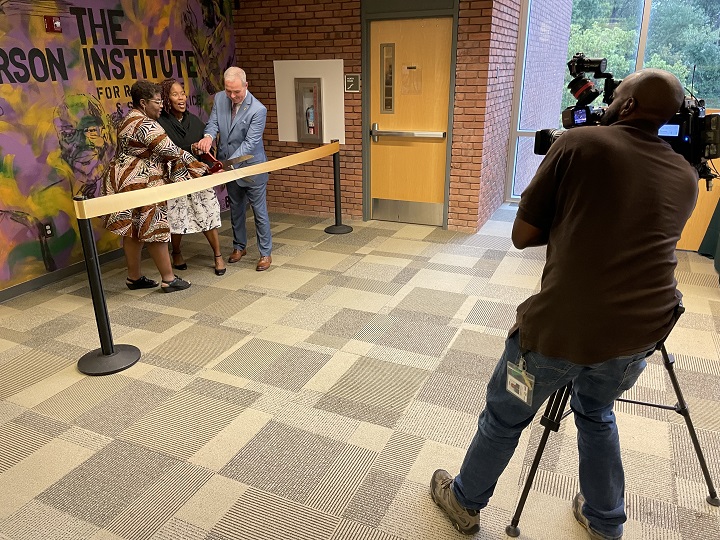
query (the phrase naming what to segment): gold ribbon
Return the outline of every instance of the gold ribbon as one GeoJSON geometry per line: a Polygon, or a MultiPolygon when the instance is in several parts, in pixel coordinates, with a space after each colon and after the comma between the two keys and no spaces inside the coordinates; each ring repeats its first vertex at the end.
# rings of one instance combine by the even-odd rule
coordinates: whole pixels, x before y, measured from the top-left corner
{"type": "Polygon", "coordinates": [[[123,210],[152,204],[183,196],[242,178],[291,167],[304,163],[316,160],[339,152],[339,142],[333,142],[320,147],[262,163],[224,172],[180,182],[171,183],[165,185],[79,201],[73,200],[77,219],[87,219],[123,210]]]}

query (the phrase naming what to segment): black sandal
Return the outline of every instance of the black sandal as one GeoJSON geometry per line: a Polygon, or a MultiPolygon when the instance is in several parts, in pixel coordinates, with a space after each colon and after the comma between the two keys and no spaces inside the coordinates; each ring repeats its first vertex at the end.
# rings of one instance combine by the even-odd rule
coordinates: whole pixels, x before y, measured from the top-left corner
{"type": "MultiPolygon", "coordinates": [[[[220,269],[215,268],[215,273],[217,276],[221,276],[225,274],[226,272],[226,268],[220,269]]],[[[217,255],[213,256],[217,259],[217,258],[221,258],[222,260],[222,255],[217,255]]]]}
{"type": "MultiPolygon", "coordinates": [[[[176,265],[173,261],[173,265],[172,265],[174,269],[182,270],[186,270],[188,267],[186,262],[176,265]]],[[[172,254],[173,257],[177,255],[180,256],[182,255],[182,252],[177,252],[177,253],[173,251],[172,254]]]]}
{"type": "Polygon", "coordinates": [[[184,280],[176,275],[174,279],[170,281],[162,280],[163,286],[160,286],[164,293],[169,293],[189,288],[192,284],[189,282],[184,280]]]}
{"type": "Polygon", "coordinates": [[[126,278],[126,285],[130,290],[145,289],[157,287],[159,285],[156,281],[149,279],[145,276],[141,276],[141,277],[135,280],[130,278],[126,278]]]}

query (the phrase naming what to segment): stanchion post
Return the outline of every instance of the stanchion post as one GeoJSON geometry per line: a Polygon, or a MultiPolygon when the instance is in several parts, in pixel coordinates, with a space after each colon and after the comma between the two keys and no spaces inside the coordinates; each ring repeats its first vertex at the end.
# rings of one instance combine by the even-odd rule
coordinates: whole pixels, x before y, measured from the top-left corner
{"type": "MultiPolygon", "coordinates": [[[[138,361],[141,355],[140,351],[137,347],[130,345],[114,345],[113,342],[108,313],[103,289],[98,255],[90,220],[78,218],[78,225],[89,282],[95,317],[100,341],[101,348],[88,352],[78,360],[78,370],[88,375],[102,375],[114,373],[130,367],[138,361]]],[[[75,196],[74,200],[81,201],[86,198],[82,196],[75,196]]]]}
{"type": "MultiPolygon", "coordinates": [[[[334,187],[335,220],[335,224],[325,228],[325,232],[329,234],[345,234],[353,231],[352,227],[347,225],[342,225],[341,204],[340,181],[340,162],[339,151],[333,154],[334,187]]],[[[330,141],[333,142],[339,142],[338,138],[330,141]]]]}

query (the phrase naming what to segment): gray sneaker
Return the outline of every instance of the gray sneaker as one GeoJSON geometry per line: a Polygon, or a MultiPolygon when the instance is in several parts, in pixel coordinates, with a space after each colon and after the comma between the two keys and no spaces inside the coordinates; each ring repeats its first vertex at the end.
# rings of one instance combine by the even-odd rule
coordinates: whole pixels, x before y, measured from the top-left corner
{"type": "Polygon", "coordinates": [[[622,540],[622,535],[618,536],[607,536],[592,529],[586,516],[582,513],[582,509],[585,502],[584,496],[580,493],[577,493],[573,500],[573,513],[576,520],[587,530],[589,538],[593,540],[622,540]]]}
{"type": "Polygon", "coordinates": [[[475,510],[467,509],[461,506],[458,502],[452,489],[453,479],[447,471],[439,469],[434,472],[431,481],[431,496],[434,502],[445,512],[456,529],[461,533],[467,535],[472,535],[478,532],[480,528],[479,523],[479,512],[475,510]]]}

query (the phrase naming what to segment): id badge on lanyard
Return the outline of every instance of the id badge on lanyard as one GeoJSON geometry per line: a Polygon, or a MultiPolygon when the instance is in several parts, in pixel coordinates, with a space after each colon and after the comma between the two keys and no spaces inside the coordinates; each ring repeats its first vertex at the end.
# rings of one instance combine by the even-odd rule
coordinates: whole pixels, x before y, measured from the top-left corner
{"type": "Polygon", "coordinates": [[[506,389],[509,393],[528,405],[532,406],[533,390],[535,381],[535,377],[526,371],[526,362],[524,358],[524,353],[522,353],[516,365],[510,361],[507,362],[507,380],[506,389]]]}

